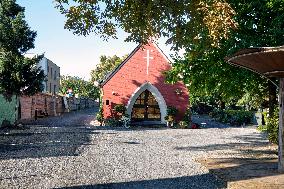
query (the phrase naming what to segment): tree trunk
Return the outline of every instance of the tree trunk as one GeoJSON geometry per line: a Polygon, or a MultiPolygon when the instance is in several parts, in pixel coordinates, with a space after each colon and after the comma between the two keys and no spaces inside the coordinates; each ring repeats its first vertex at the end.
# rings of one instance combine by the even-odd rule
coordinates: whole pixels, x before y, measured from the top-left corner
{"type": "Polygon", "coordinates": [[[284,131],[283,127],[284,123],[284,87],[284,78],[280,78],[279,96],[279,107],[280,111],[279,112],[279,128],[278,145],[278,169],[280,173],[284,172],[284,155],[283,151],[284,147],[284,131]]]}
{"type": "Polygon", "coordinates": [[[224,110],[225,108],[225,103],[226,102],[222,101],[221,100],[220,105],[221,110],[224,110]]]}
{"type": "Polygon", "coordinates": [[[271,78],[271,81],[268,82],[269,99],[269,116],[272,116],[274,112],[274,110],[277,104],[277,88],[272,82],[276,83],[274,82],[276,82],[276,78],[271,78]]]}

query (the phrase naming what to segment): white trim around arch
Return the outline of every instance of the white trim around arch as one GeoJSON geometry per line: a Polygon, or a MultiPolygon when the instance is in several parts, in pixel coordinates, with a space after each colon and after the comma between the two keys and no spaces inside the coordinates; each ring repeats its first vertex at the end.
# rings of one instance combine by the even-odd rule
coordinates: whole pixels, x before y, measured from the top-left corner
{"type": "Polygon", "coordinates": [[[165,117],[167,113],[167,106],[165,101],[162,95],[157,88],[150,83],[148,82],[145,83],[141,85],[141,86],[137,88],[131,96],[128,102],[126,107],[127,109],[127,114],[130,115],[131,115],[132,109],[134,104],[136,100],[143,91],[148,90],[151,92],[156,99],[159,105],[160,110],[161,114],[161,123],[166,123],[165,118],[165,117]]]}

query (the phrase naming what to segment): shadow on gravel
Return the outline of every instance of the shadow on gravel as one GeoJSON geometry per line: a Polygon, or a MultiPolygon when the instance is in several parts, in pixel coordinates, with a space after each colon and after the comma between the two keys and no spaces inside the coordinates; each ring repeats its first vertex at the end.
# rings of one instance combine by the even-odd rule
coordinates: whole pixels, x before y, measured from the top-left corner
{"type": "Polygon", "coordinates": [[[259,133],[252,136],[248,135],[237,136],[234,138],[241,142],[232,143],[214,144],[209,145],[193,146],[180,147],[178,146],[174,148],[175,150],[196,151],[204,151],[208,152],[213,151],[223,150],[238,149],[242,154],[247,155],[245,154],[254,155],[277,154],[277,151],[273,150],[274,149],[262,150],[257,148],[253,148],[253,146],[258,147],[263,147],[269,145],[269,143],[266,138],[265,138],[263,133],[259,133]]]}
{"type": "Polygon", "coordinates": [[[93,185],[84,185],[68,187],[56,188],[59,189],[113,189],[206,189],[210,189],[227,188],[227,184],[219,179],[215,179],[217,178],[211,174],[202,174],[204,175],[199,175],[184,177],[171,178],[161,179],[150,180],[134,181],[118,183],[97,184],[93,185]]]}
{"type": "Polygon", "coordinates": [[[209,173],[216,175],[220,179],[227,183],[229,187],[231,183],[235,183],[234,188],[284,188],[284,175],[278,172],[277,167],[277,159],[273,158],[269,159],[270,158],[220,158],[218,159],[214,159],[200,160],[199,162],[204,165],[208,170],[209,168],[209,173]],[[240,181],[245,181],[243,183],[240,181]],[[237,185],[240,184],[240,186],[237,185]]]}
{"type": "Polygon", "coordinates": [[[229,165],[234,165],[234,166],[210,169],[210,173],[216,174],[220,177],[225,179],[228,181],[234,181],[245,180],[255,178],[270,176],[281,174],[277,172],[277,162],[273,161],[276,159],[259,158],[261,159],[247,158],[227,158],[225,159],[219,159],[214,162],[218,164],[229,165]]]}
{"type": "Polygon", "coordinates": [[[48,117],[36,120],[27,120],[22,124],[27,125],[22,129],[0,129],[0,160],[9,159],[38,158],[47,157],[70,156],[77,156],[81,154],[85,146],[92,145],[92,136],[94,135],[99,136],[100,132],[95,129],[95,127],[89,125],[89,121],[93,120],[98,109],[97,107],[93,108],[67,113],[57,117],[48,117]]]}
{"type": "Polygon", "coordinates": [[[262,132],[257,134],[256,134],[252,136],[253,135],[245,135],[234,137],[239,140],[240,140],[253,144],[263,144],[267,145],[268,143],[267,138],[267,134],[266,134],[262,132]]]}
{"type": "Polygon", "coordinates": [[[85,146],[92,145],[91,141],[91,135],[97,135],[101,133],[90,127],[49,127],[31,126],[30,129],[20,130],[0,130],[0,160],[7,159],[39,158],[44,157],[72,156],[79,156],[85,146]]]}

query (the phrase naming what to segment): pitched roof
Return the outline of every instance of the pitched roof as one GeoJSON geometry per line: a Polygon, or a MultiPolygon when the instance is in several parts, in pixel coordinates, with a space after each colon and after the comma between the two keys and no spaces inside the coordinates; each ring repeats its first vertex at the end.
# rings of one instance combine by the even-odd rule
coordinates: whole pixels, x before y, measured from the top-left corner
{"type": "MultiPolygon", "coordinates": [[[[112,72],[110,72],[107,74],[102,82],[100,82],[100,86],[102,87],[117,73],[128,61],[143,45],[141,44],[139,44],[129,55],[126,59],[119,64],[112,72]]],[[[156,43],[152,42],[162,54],[165,58],[167,60],[170,62],[169,58],[165,55],[163,51],[160,49],[156,43]]]]}

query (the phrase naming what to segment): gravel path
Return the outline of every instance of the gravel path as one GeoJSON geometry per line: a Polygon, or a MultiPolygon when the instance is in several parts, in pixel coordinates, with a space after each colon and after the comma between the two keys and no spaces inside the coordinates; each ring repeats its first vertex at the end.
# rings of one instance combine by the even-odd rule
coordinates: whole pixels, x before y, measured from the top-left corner
{"type": "Polygon", "coordinates": [[[144,128],[128,129],[93,126],[94,115],[96,110],[87,110],[56,118],[43,119],[33,123],[28,130],[0,130],[0,188],[84,188],[107,189],[138,189],[151,188],[155,189],[218,188],[226,188],[226,184],[216,178],[204,167],[195,160],[209,156],[229,156],[234,152],[241,150],[235,146],[254,145],[260,146],[268,144],[263,136],[252,127],[248,128],[229,128],[223,125],[217,125],[209,120],[195,117],[196,122],[202,122],[207,121],[206,129],[154,129],[144,128]]]}

